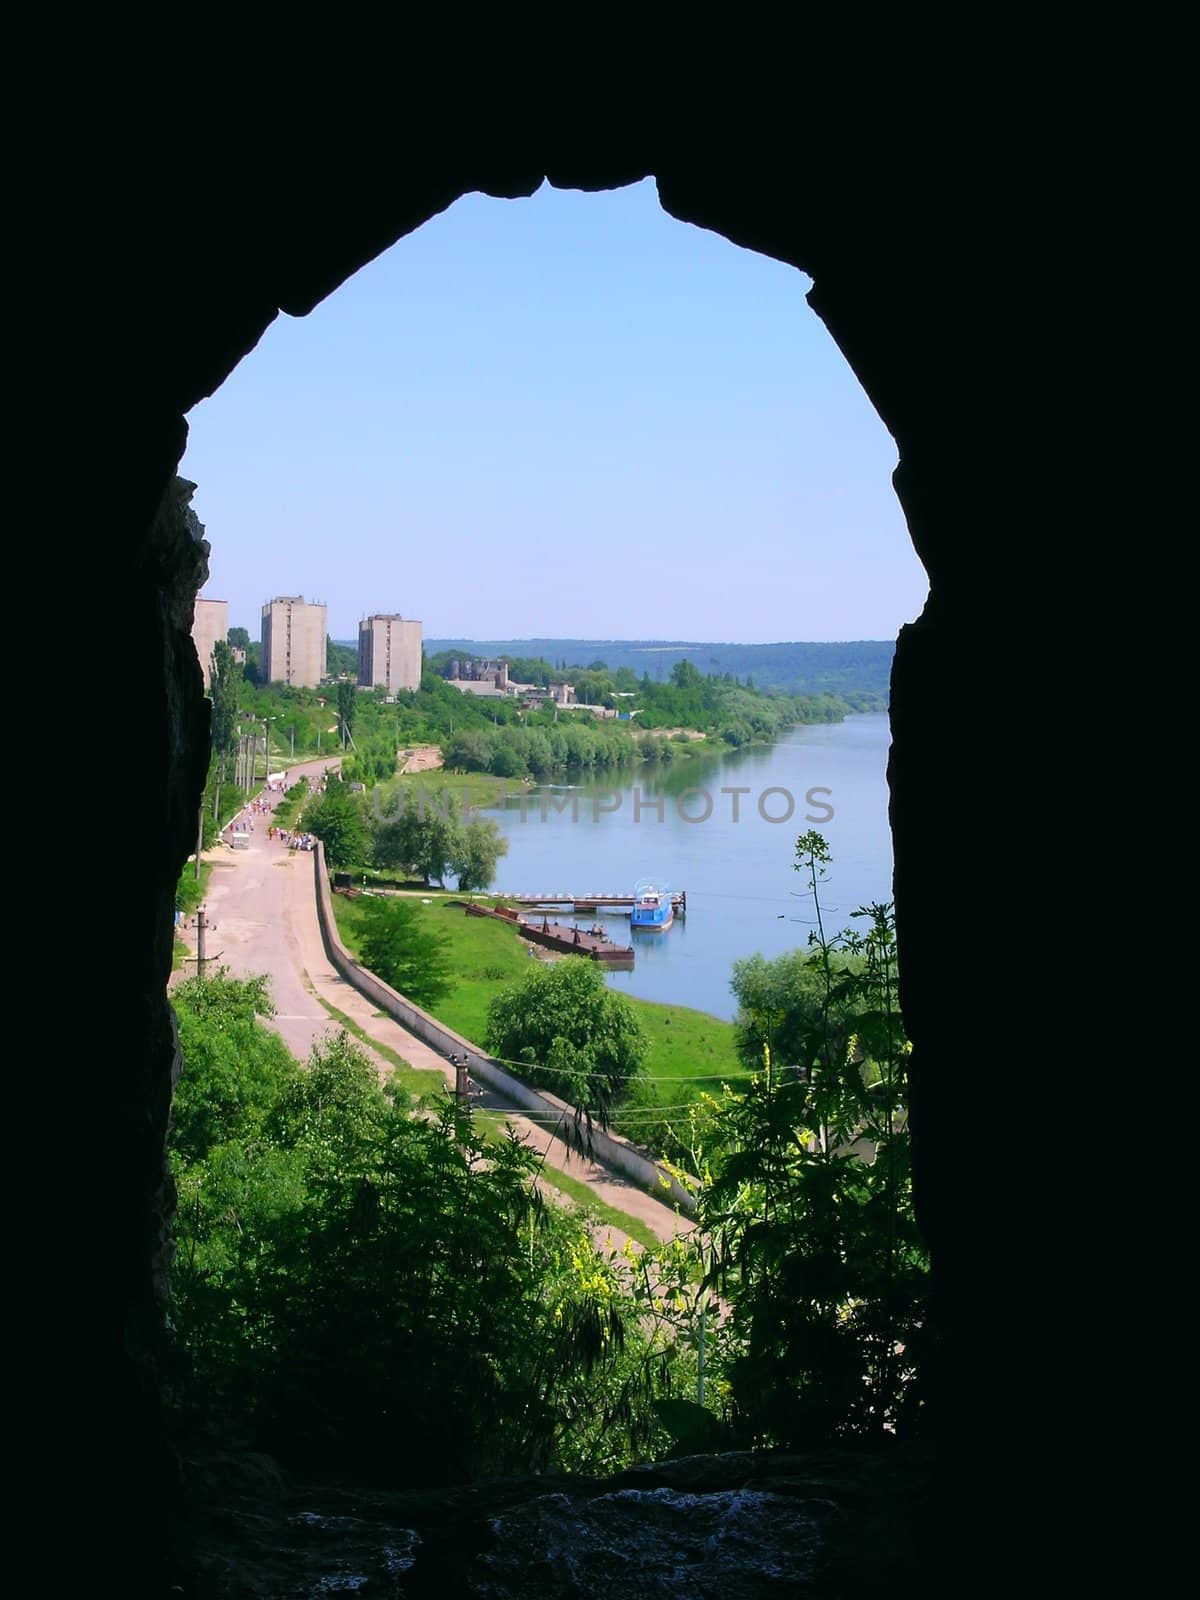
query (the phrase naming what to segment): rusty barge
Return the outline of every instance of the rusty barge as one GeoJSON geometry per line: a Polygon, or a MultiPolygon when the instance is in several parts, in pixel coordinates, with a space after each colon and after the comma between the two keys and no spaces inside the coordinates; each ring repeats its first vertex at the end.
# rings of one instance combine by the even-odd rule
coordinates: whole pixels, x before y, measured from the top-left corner
{"type": "Polygon", "coordinates": [[[468,915],[492,917],[515,927],[523,939],[559,953],[584,955],[615,970],[632,969],[634,962],[633,946],[620,946],[610,939],[602,928],[583,929],[570,925],[551,921],[546,914],[539,919],[521,915],[517,910],[505,905],[491,907],[469,901],[465,908],[468,915]]]}

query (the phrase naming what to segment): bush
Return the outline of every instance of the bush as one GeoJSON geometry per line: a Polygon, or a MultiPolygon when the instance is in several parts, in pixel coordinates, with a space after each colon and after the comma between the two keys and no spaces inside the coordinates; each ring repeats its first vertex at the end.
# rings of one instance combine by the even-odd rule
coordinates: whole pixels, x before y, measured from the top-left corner
{"type": "Polygon", "coordinates": [[[644,1063],[647,1042],[628,999],[607,989],[602,971],[587,958],[569,956],[555,963],[535,963],[523,981],[496,997],[489,1009],[486,1044],[496,1055],[525,1065],[537,1086],[552,1090],[606,1127],[616,1104],[627,1096],[644,1063]]]}
{"type": "Polygon", "coordinates": [[[192,1430],[276,1455],[298,1470],[352,1474],[397,1486],[460,1483],[480,1475],[558,1468],[610,1472],[643,1457],[666,1438],[654,1407],[689,1353],[649,1331],[654,1307],[630,1294],[629,1273],[595,1255],[584,1222],[539,1200],[536,1153],[514,1137],[483,1144],[470,1120],[444,1099],[433,1117],[410,1117],[380,1086],[373,1066],[345,1035],[315,1049],[305,1071],[257,1020],[267,1003],[262,980],[241,983],[196,979],[175,991],[184,1045],[184,1070],[170,1152],[180,1203],[172,1281],[172,1325],[182,1341],[175,1394],[192,1430]]]}
{"type": "Polygon", "coordinates": [[[363,865],[368,858],[370,835],[364,806],[350,793],[344,784],[330,781],[325,793],[311,802],[304,811],[302,827],[322,840],[329,866],[363,865]]]}

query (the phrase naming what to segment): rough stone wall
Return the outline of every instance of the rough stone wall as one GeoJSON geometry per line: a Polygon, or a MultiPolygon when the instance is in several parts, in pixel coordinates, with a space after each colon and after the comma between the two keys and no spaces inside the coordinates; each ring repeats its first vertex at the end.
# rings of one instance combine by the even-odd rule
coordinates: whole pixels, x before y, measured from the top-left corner
{"type": "MultiPolygon", "coordinates": [[[[468,190],[518,198],[543,182],[596,190],[654,173],[671,214],[803,268],[816,282],[810,297],[900,446],[896,485],[933,588],[925,614],[902,634],[893,674],[892,812],[904,1008],[915,1047],[913,1120],[920,1216],[932,1246],[945,1358],[941,1428],[951,1526],[994,1547],[992,1479],[1029,1436],[1021,1524],[1029,1530],[1052,1488],[1051,1468],[1082,1413],[1083,1382],[1050,1341],[1043,1317],[1077,1213],[1058,1180],[1013,1181],[1014,1131],[996,1117],[997,1089],[1013,1070],[1013,1039],[979,1023],[981,947],[1025,950],[1022,981],[1038,991],[1058,980],[1051,952],[1030,950],[1025,904],[985,885],[987,935],[962,936],[964,881],[979,868],[1071,852],[1070,821],[1015,806],[1005,726],[1041,685],[1047,617],[1070,617],[1071,532],[1042,512],[1024,473],[1037,315],[1036,283],[1020,280],[998,240],[1038,246],[1054,200],[1012,127],[959,121],[920,146],[904,117],[856,106],[857,130],[803,142],[790,123],[770,141],[664,144],[623,105],[518,139],[501,100],[454,96],[437,122],[463,142],[406,137],[385,120],[371,133],[327,127],[318,150],[298,119],[283,115],[260,144],[206,142],[204,173],[189,172],[193,224],[188,248],[161,249],[174,224],[172,184],[148,156],[122,166],[106,186],[105,339],[91,369],[125,385],[126,402],[111,407],[102,487],[105,573],[122,606],[124,714],[135,734],[119,744],[122,777],[147,826],[121,864],[113,941],[121,956],[99,993],[96,1028],[113,1049],[104,1102],[116,1142],[96,1167],[92,1214],[106,1247],[72,1285],[92,1321],[125,1330],[74,1382],[118,1395],[108,1423],[132,1442],[125,1491],[148,1541],[166,1516],[164,1450],[150,1381],[169,1200],[161,1158],[176,1049],[163,990],[170,964],[172,888],[192,840],[208,732],[198,666],[186,634],[202,562],[173,473],[184,447],[183,415],[248,353],[279,310],[302,316],[364,263],[468,190]]],[[[1053,1106],[1058,1047],[1033,1029],[1021,1038],[1021,1081],[1038,1081],[1053,1106]]],[[[1025,759],[1061,771],[1061,752],[1026,725],[1025,759]]],[[[130,806],[103,812],[116,829],[130,806]]],[[[1087,1360],[1082,1323],[1073,1346],[1087,1360]]]]}

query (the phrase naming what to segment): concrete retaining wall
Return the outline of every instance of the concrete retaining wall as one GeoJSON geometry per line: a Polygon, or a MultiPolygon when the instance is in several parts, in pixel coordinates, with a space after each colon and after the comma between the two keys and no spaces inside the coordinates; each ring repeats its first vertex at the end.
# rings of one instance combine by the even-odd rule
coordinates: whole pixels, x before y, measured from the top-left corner
{"type": "MultiPolygon", "coordinates": [[[[550,1093],[530,1087],[480,1049],[384,983],[354,959],[341,942],[332,910],[332,898],[321,841],[312,852],[319,923],[326,952],[336,971],[362,995],[443,1056],[469,1054],[471,1075],[543,1120],[548,1130],[565,1134],[575,1123],[574,1109],[550,1093]]],[[[591,1143],[595,1159],[653,1194],[690,1212],[695,1201],[674,1177],[619,1136],[592,1125],[591,1143]]]]}

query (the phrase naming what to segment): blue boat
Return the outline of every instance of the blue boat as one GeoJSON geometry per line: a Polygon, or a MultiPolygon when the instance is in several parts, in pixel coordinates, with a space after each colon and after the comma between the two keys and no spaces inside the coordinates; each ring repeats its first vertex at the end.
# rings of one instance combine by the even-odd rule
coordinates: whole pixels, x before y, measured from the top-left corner
{"type": "Polygon", "coordinates": [[[631,929],[662,930],[670,926],[674,918],[673,897],[669,891],[658,886],[649,880],[642,880],[636,885],[631,913],[631,929]]]}

